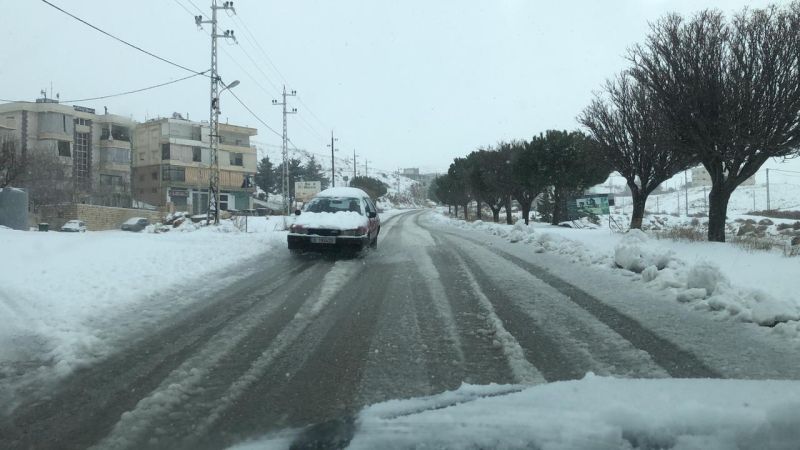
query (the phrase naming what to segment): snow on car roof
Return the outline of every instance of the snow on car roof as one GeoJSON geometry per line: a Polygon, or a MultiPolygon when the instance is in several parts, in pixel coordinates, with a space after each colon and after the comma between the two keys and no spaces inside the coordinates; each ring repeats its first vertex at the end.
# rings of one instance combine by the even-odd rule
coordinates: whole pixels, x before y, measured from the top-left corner
{"type": "Polygon", "coordinates": [[[142,220],[146,220],[145,218],[141,217],[134,217],[125,221],[124,224],[135,224],[139,221],[142,220]]]}
{"type": "Polygon", "coordinates": [[[355,197],[357,198],[368,197],[368,194],[362,190],[357,188],[345,187],[334,187],[322,191],[317,194],[316,197],[355,197]]]}

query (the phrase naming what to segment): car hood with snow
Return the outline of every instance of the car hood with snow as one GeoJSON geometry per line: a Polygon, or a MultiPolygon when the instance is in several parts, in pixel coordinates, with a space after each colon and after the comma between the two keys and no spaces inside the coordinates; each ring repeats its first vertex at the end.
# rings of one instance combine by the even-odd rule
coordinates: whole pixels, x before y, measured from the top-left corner
{"type": "Polygon", "coordinates": [[[261,440],[240,445],[237,449],[264,448],[277,442],[296,444],[313,441],[318,444],[347,442],[350,449],[465,448],[526,448],[559,449],[593,448],[604,449],[643,448],[717,449],[746,448],[794,449],[800,440],[800,381],[683,379],[626,379],[594,376],[591,372],[583,379],[543,384],[528,387],[508,385],[462,385],[459,389],[428,397],[386,401],[365,408],[354,417],[303,429],[276,433],[261,440]]]}

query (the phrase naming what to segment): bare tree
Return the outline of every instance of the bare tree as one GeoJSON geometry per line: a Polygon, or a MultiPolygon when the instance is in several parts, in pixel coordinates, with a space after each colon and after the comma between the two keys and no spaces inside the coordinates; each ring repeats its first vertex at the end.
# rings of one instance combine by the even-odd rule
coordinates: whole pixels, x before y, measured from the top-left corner
{"type": "Polygon", "coordinates": [[[44,150],[35,150],[27,153],[25,164],[25,171],[23,181],[23,186],[28,189],[31,198],[37,205],[52,204],[57,204],[71,201],[73,191],[71,178],[69,174],[70,166],[63,163],[56,155],[44,150]]]}
{"type": "Polygon", "coordinates": [[[800,22],[800,2],[793,2],[782,7],[772,6],[765,9],[745,9],[727,22],[721,12],[708,10],[700,12],[688,21],[675,14],[667,16],[651,26],[651,31],[645,44],[634,47],[628,56],[633,65],[631,72],[634,77],[653,92],[653,98],[663,109],[668,120],[684,142],[678,150],[698,159],[711,176],[708,238],[712,241],[724,241],[727,207],[731,194],[740,184],[753,175],[770,158],[795,156],[800,146],[800,22]]]}
{"type": "Polygon", "coordinates": [[[25,171],[25,162],[22,154],[17,151],[16,141],[10,138],[0,136],[0,188],[7,187],[19,182],[25,171]]]}
{"type": "Polygon", "coordinates": [[[605,92],[607,99],[598,95],[577,119],[589,130],[613,168],[625,178],[632,195],[633,209],[630,227],[641,229],[647,198],[660,184],[696,163],[692,155],[677,151],[680,143],[676,135],[667,124],[664,115],[652,98],[647,88],[630,77],[626,72],[606,83],[605,92]]]}

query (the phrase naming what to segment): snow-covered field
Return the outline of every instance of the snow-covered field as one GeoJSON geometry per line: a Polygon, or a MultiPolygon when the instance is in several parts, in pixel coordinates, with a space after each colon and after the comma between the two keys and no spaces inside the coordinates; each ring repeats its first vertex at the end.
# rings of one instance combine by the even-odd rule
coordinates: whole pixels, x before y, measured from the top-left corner
{"type": "Polygon", "coordinates": [[[649,288],[669,295],[693,309],[709,311],[721,319],[749,322],[769,327],[776,334],[800,341],[800,283],[796,274],[800,273],[800,257],[788,258],[777,252],[753,252],[730,244],[702,242],[678,242],[670,240],[657,240],[637,230],[627,233],[615,233],[607,228],[581,229],[558,227],[537,223],[527,226],[521,221],[514,225],[497,224],[478,221],[466,222],[437,215],[438,220],[461,228],[478,230],[529,246],[533,252],[548,252],[565,256],[572,262],[601,268],[642,283],[649,288]]]}
{"type": "MultiPolygon", "coordinates": [[[[688,192],[689,215],[707,213],[708,209],[708,194],[711,188],[693,187],[686,192],[682,189],[671,193],[649,195],[646,206],[646,210],[653,213],[686,215],[686,198],[688,192]]],[[[765,183],[751,186],[739,186],[732,195],[728,207],[728,214],[733,217],[755,211],[767,210],[767,189],[765,183]]],[[[800,184],[783,181],[781,182],[771,182],[769,190],[769,207],[773,210],[800,210],[800,184]]],[[[628,214],[632,214],[632,202],[630,196],[616,195],[616,202],[619,207],[614,211],[628,214]]]]}

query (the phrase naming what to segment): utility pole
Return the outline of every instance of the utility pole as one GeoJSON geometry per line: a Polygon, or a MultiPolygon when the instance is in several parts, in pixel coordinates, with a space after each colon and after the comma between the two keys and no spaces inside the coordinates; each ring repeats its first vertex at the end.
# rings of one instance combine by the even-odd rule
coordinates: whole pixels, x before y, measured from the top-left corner
{"type": "Polygon", "coordinates": [[[288,136],[287,115],[297,113],[297,109],[293,107],[290,111],[287,107],[287,96],[296,96],[296,90],[287,93],[285,85],[283,85],[282,100],[283,101],[279,102],[273,98],[272,104],[282,106],[283,129],[282,138],[282,157],[283,161],[282,180],[282,184],[281,191],[283,199],[283,209],[288,216],[291,213],[290,208],[290,203],[288,199],[290,193],[289,178],[290,180],[288,145],[288,136]]]}
{"type": "Polygon", "coordinates": [[[688,183],[687,172],[685,169],[684,174],[684,178],[685,184],[684,182],[685,200],[685,206],[686,216],[688,217],[689,216],[689,212],[688,205],[689,207],[688,196],[688,183]]]}
{"type": "Polygon", "coordinates": [[[365,157],[365,176],[368,177],[368,161],[365,157]]]}
{"type": "Polygon", "coordinates": [[[766,193],[767,211],[771,210],[770,197],[770,190],[769,173],[770,169],[768,167],[766,170],[766,193]]]}
{"type": "Polygon", "coordinates": [[[356,178],[357,174],[357,161],[356,159],[357,157],[355,149],[353,151],[353,178],[356,178]]]}
{"type": "Polygon", "coordinates": [[[708,214],[707,197],[706,188],[707,187],[703,186],[703,202],[705,213],[708,214]]]}
{"type": "Polygon", "coordinates": [[[207,23],[211,24],[211,64],[210,87],[210,117],[209,121],[210,139],[210,163],[209,186],[209,200],[207,213],[206,224],[210,224],[212,211],[215,226],[219,224],[219,165],[218,154],[219,120],[220,109],[219,104],[219,86],[221,82],[218,72],[217,45],[217,38],[232,39],[236,41],[233,30],[225,30],[223,34],[217,34],[217,9],[229,10],[236,14],[232,1],[225,1],[222,6],[217,6],[217,0],[212,0],[211,11],[212,16],[210,20],[203,20],[203,16],[195,16],[196,25],[200,27],[207,23]]]}
{"type": "Polygon", "coordinates": [[[334,138],[334,133],[331,129],[331,143],[327,146],[331,148],[331,187],[335,187],[335,161],[334,152],[339,150],[335,150],[335,142],[338,141],[338,138],[334,138]]]}

